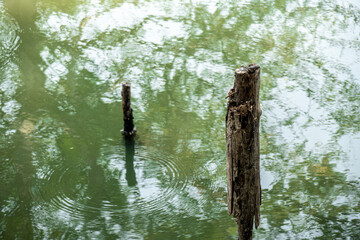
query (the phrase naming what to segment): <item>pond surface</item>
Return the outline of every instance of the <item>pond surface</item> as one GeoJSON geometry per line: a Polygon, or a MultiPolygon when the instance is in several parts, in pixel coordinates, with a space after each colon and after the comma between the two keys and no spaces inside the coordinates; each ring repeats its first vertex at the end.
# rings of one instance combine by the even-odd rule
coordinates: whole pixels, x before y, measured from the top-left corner
{"type": "Polygon", "coordinates": [[[146,1],[84,0],[0,0],[0,239],[237,239],[237,224],[226,212],[225,132],[226,96],[233,83],[233,76],[235,68],[254,62],[262,67],[261,101],[263,113],[261,120],[261,165],[262,201],[260,226],[254,233],[254,239],[360,239],[360,3],[356,0],[251,0],[245,1],[163,0],[146,1]],[[132,83],[132,100],[137,136],[133,141],[124,141],[122,134],[121,84],[124,80],[132,83]]]}

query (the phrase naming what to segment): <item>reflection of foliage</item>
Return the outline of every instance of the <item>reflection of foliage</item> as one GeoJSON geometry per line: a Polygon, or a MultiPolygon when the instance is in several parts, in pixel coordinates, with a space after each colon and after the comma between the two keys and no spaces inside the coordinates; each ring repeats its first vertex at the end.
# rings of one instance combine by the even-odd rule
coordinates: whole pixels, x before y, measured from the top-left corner
{"type": "MultiPolygon", "coordinates": [[[[356,134],[360,131],[359,113],[359,79],[349,62],[339,63],[327,49],[346,52],[346,48],[359,52],[358,38],[351,36],[347,40],[341,34],[359,26],[359,9],[352,5],[344,6],[328,1],[299,3],[291,0],[263,1],[255,0],[240,4],[236,1],[200,2],[177,2],[137,1],[130,3],[107,0],[100,3],[89,1],[43,1],[37,1],[35,22],[18,21],[22,31],[22,44],[19,48],[21,58],[5,70],[1,69],[1,130],[1,186],[12,185],[15,189],[17,168],[12,166],[10,146],[15,143],[14,131],[24,132],[22,126],[30,120],[35,127],[16,146],[27,143],[27,166],[34,165],[25,177],[30,178],[37,191],[49,194],[40,203],[44,210],[29,207],[28,216],[39,213],[39,219],[33,219],[43,228],[35,230],[41,238],[63,238],[99,237],[93,234],[99,231],[106,238],[141,236],[150,239],[178,237],[216,239],[232,238],[236,233],[226,226],[231,224],[224,205],[225,145],[224,135],[225,97],[232,80],[232,72],[236,66],[256,61],[262,68],[262,96],[263,112],[261,130],[262,169],[274,174],[274,181],[263,192],[263,221],[256,236],[260,238],[295,238],[323,236],[331,237],[356,236],[356,214],[359,210],[358,182],[350,182],[337,167],[347,161],[354,161],[337,142],[342,134],[356,134]],[[118,147],[121,127],[120,87],[123,80],[132,82],[136,125],[138,129],[138,152],[155,149],[165,156],[170,155],[175,163],[172,170],[181,172],[176,180],[186,182],[174,195],[164,199],[175,201],[174,205],[167,203],[160,209],[148,207],[146,201],[138,198],[139,189],[126,186],[120,179],[126,173],[112,166],[125,151],[118,147]],[[51,204],[64,195],[73,208],[69,207],[65,213],[51,204]],[[131,202],[144,204],[130,213],[131,202]],[[67,218],[77,217],[68,224],[67,218]]],[[[155,161],[134,167],[144,179],[152,179],[162,191],[167,188],[170,177],[160,173],[162,165],[155,161]]],[[[17,194],[0,186],[1,205],[10,209],[17,194]]]]}
{"type": "Polygon", "coordinates": [[[264,193],[263,204],[271,207],[263,209],[263,217],[269,216],[267,220],[269,224],[265,232],[262,228],[258,234],[261,239],[263,236],[270,237],[279,235],[288,238],[302,238],[306,234],[312,233],[311,237],[322,236],[324,235],[341,238],[344,234],[355,238],[359,236],[352,230],[352,226],[358,224],[358,220],[355,220],[359,206],[354,199],[359,199],[358,187],[358,183],[346,182],[343,174],[333,172],[332,176],[314,175],[309,177],[301,176],[289,176],[287,181],[276,183],[271,190],[264,193]],[[279,222],[283,222],[283,225],[289,225],[293,228],[290,233],[286,228],[278,228],[279,222]],[[270,228],[273,234],[269,235],[270,228]],[[307,220],[298,219],[306,217],[307,220]],[[351,195],[343,194],[346,192],[351,195]]]}

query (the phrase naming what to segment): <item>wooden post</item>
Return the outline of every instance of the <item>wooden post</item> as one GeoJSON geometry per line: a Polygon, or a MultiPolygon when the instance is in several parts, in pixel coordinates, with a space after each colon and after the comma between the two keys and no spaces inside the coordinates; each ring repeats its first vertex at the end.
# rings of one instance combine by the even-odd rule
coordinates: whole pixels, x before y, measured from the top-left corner
{"type": "Polygon", "coordinates": [[[235,216],[238,226],[238,240],[244,240],[252,239],[253,222],[255,216],[255,227],[258,227],[260,220],[261,188],[260,183],[260,163],[259,140],[259,120],[262,112],[260,108],[259,100],[260,80],[260,66],[251,63],[249,66],[236,69],[235,74],[234,86],[230,91],[228,95],[227,113],[226,120],[226,155],[227,177],[228,199],[228,206],[229,214],[235,216]]]}
{"type": "Polygon", "coordinates": [[[124,129],[120,131],[126,136],[132,136],[135,134],[136,130],[134,127],[133,120],[132,110],[130,101],[131,95],[130,83],[128,82],[123,82],[122,85],[122,93],[121,91],[122,99],[122,108],[123,112],[124,128],[124,129]]]}

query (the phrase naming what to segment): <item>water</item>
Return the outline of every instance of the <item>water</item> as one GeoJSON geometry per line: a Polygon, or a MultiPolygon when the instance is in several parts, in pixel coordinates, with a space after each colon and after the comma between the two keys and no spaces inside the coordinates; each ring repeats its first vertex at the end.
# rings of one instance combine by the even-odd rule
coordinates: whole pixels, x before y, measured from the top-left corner
{"type": "Polygon", "coordinates": [[[263,112],[261,123],[261,172],[263,193],[260,227],[254,233],[255,239],[360,239],[360,113],[360,4],[356,1],[255,1],[161,1],[65,0],[61,1],[39,0],[2,0],[0,7],[0,239],[236,239],[237,231],[236,223],[227,215],[224,123],[227,91],[232,87],[234,69],[255,61],[262,69],[261,101],[263,112]],[[135,122],[138,132],[134,141],[125,141],[122,136],[121,81],[131,81],[135,122]]]}

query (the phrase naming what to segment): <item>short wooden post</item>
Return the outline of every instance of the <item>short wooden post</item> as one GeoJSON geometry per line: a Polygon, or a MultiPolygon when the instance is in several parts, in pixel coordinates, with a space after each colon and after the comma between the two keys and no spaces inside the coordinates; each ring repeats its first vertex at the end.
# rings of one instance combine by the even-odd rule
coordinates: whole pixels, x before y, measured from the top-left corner
{"type": "Polygon", "coordinates": [[[136,130],[133,123],[133,117],[130,99],[131,97],[131,90],[130,86],[131,86],[129,82],[123,82],[122,85],[122,93],[121,91],[122,99],[122,108],[123,112],[124,128],[124,129],[120,131],[126,136],[132,136],[135,134],[136,130]]]}
{"type": "Polygon", "coordinates": [[[259,140],[259,122],[262,111],[261,112],[259,101],[260,79],[260,66],[251,63],[249,66],[236,69],[235,74],[234,86],[230,91],[228,95],[227,113],[226,120],[226,155],[227,177],[228,199],[228,206],[229,214],[235,216],[238,226],[238,240],[244,240],[252,239],[253,224],[255,219],[255,227],[258,227],[260,220],[261,188],[260,183],[260,163],[259,140]]]}

